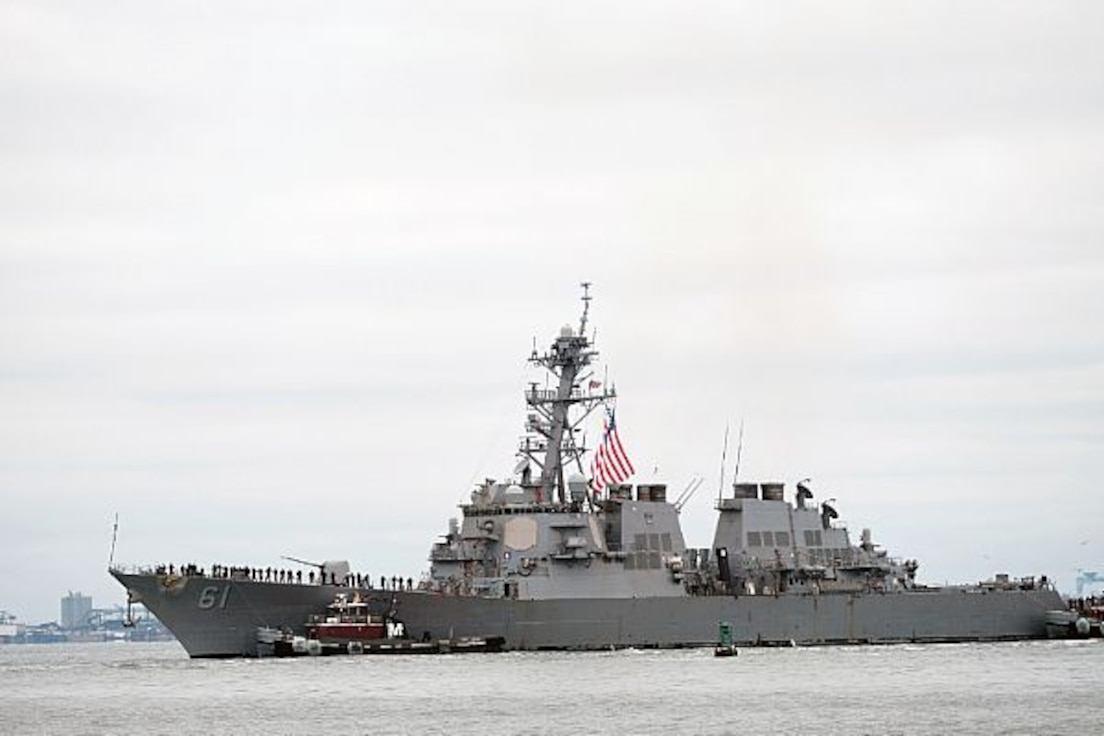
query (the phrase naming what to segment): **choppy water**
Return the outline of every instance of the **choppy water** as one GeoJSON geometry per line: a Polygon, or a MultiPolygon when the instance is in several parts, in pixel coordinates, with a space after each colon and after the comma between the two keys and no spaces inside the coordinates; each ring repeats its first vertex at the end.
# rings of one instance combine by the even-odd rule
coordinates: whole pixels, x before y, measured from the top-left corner
{"type": "Polygon", "coordinates": [[[276,660],[189,660],[176,643],[0,646],[0,734],[449,734],[803,734],[1094,734],[1104,732],[1104,641],[1077,642],[774,649],[744,649],[736,659],[716,659],[709,650],[383,657],[362,656],[276,660]]]}

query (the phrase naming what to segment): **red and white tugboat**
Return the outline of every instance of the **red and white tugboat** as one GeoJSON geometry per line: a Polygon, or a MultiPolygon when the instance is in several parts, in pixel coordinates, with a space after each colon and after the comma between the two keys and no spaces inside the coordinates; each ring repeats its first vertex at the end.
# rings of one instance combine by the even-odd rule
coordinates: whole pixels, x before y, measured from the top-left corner
{"type": "Polygon", "coordinates": [[[288,657],[345,654],[434,654],[496,652],[503,650],[503,637],[464,637],[436,640],[425,637],[417,641],[406,637],[405,628],[401,623],[370,612],[368,603],[355,591],[350,599],[349,594],[339,593],[325,613],[312,615],[305,624],[305,636],[295,634],[292,630],[263,627],[257,630],[258,656],[288,657]]]}
{"type": "Polygon", "coordinates": [[[342,648],[353,654],[362,649],[366,643],[385,638],[388,633],[387,624],[383,617],[370,614],[368,604],[360,598],[359,593],[353,593],[351,598],[343,593],[339,593],[325,614],[311,616],[306,625],[307,639],[320,642],[323,648],[342,648]]]}

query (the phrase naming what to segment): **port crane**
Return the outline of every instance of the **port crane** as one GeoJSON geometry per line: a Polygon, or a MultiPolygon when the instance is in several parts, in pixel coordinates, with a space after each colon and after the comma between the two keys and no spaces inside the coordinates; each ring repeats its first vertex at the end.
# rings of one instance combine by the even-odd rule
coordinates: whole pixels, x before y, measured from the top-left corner
{"type": "Polygon", "coordinates": [[[1085,587],[1095,584],[1104,584],[1104,575],[1098,572],[1078,569],[1079,574],[1076,580],[1076,597],[1081,598],[1085,587]]]}

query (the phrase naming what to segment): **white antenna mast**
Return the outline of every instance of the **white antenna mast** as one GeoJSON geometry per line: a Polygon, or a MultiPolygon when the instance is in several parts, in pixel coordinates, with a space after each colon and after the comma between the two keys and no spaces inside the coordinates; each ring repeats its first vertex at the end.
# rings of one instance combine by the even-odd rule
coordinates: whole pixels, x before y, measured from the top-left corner
{"type": "Polygon", "coordinates": [[[583,290],[583,295],[581,298],[584,303],[584,308],[580,322],[579,335],[584,337],[590,304],[592,298],[589,294],[589,287],[591,286],[591,282],[581,282],[581,286],[583,290]]]}
{"type": "Polygon", "coordinates": [[[737,454],[734,472],[733,483],[737,483],[742,450],[742,442],[744,430],[744,423],[742,418],[741,421],[739,431],[737,454]]]}
{"type": "Polygon", "coordinates": [[[727,422],[726,423],[721,462],[720,475],[717,500],[719,505],[722,498],[725,479],[725,471],[727,451],[727,447],[729,432],[729,426],[727,422]]]}

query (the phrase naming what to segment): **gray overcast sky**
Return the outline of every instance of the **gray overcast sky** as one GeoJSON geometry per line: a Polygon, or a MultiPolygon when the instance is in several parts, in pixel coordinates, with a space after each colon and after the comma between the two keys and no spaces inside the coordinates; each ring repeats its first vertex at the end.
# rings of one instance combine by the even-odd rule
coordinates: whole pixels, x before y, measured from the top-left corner
{"type": "Polygon", "coordinates": [[[0,2],[0,605],[30,622],[58,618],[58,598],[79,588],[104,606],[124,599],[106,573],[113,514],[121,515],[117,561],[277,565],[280,555],[349,559],[361,571],[418,577],[430,545],[478,479],[511,471],[530,350],[579,317],[578,281],[592,280],[599,348],[620,393],[621,434],[645,481],[657,474],[678,490],[700,473],[707,482],[682,515],[689,544],[710,544],[724,425],[746,423],[741,477],[793,481],[811,475],[818,497],[834,497],[853,534],[868,526],[893,555],[919,558],[925,582],[1049,573],[1070,591],[1077,567],[1104,568],[1104,506],[1095,485],[1104,446],[1104,6],[1096,2],[799,3],[42,2],[0,2]]]}

